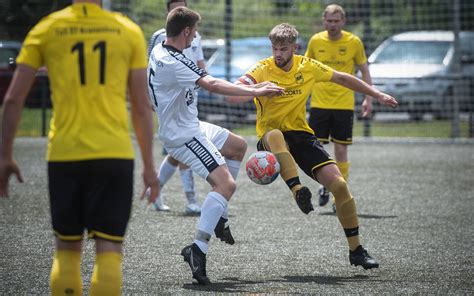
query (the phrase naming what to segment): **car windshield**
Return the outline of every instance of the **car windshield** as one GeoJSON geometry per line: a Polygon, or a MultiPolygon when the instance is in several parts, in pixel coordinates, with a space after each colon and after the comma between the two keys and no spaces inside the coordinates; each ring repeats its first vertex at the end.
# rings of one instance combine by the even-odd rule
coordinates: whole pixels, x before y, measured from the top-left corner
{"type": "Polygon", "coordinates": [[[445,57],[451,45],[451,42],[437,41],[393,41],[380,52],[372,63],[395,64],[442,64],[445,57]]]}
{"type": "MultiPolygon", "coordinates": [[[[232,48],[232,58],[231,67],[237,69],[242,70],[242,73],[247,70],[257,62],[261,60],[271,56],[272,54],[270,46],[264,46],[260,47],[254,46],[237,46],[232,48]]],[[[212,65],[212,67],[225,67],[225,52],[224,48],[218,52],[219,56],[217,56],[215,61],[212,65]]]]}

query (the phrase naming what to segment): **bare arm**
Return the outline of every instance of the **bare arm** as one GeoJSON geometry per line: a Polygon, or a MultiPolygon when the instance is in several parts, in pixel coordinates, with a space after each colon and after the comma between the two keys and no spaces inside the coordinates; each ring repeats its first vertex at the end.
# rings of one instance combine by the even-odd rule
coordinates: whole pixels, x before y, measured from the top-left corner
{"type": "Polygon", "coordinates": [[[36,72],[36,69],[26,65],[18,64],[8,89],[5,95],[3,103],[1,138],[0,153],[0,197],[8,196],[8,187],[9,177],[13,174],[15,174],[19,182],[23,182],[20,170],[13,158],[13,144],[16,132],[20,119],[25,100],[34,81],[36,72]]]}
{"type": "Polygon", "coordinates": [[[205,64],[203,60],[198,60],[197,62],[197,66],[201,69],[205,69],[205,64]]]}
{"type": "Polygon", "coordinates": [[[146,69],[130,70],[128,83],[130,93],[132,121],[140,148],[143,165],[143,178],[145,187],[141,197],[142,199],[144,197],[146,189],[151,188],[148,202],[152,202],[156,200],[160,190],[157,174],[154,167],[153,150],[153,116],[146,86],[146,69]]]}
{"type": "Polygon", "coordinates": [[[242,96],[250,99],[256,96],[272,96],[281,94],[284,90],[283,88],[279,87],[272,83],[267,83],[261,87],[252,87],[246,86],[242,84],[236,84],[220,79],[215,78],[209,75],[208,75],[198,80],[197,84],[201,87],[211,92],[218,93],[223,95],[232,96],[242,96]]]}
{"type": "Polygon", "coordinates": [[[341,85],[357,92],[365,94],[373,97],[377,99],[379,103],[393,107],[397,107],[398,103],[393,97],[380,91],[361,80],[349,74],[341,72],[334,71],[330,81],[341,85]]]}
{"type": "MultiPolygon", "coordinates": [[[[362,116],[365,117],[370,117],[372,113],[372,97],[368,95],[366,95],[363,102],[362,103],[362,116]]],[[[368,85],[372,85],[372,82],[371,77],[367,63],[365,63],[358,66],[360,71],[361,71],[362,76],[362,80],[368,84],[368,85]]]]}

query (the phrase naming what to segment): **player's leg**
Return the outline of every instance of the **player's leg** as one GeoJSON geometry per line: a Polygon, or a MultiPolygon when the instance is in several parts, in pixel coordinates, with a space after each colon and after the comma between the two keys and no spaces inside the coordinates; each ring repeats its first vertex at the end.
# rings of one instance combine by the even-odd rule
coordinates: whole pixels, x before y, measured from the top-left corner
{"type": "MultiPolygon", "coordinates": [[[[247,143],[242,137],[231,132],[224,128],[205,122],[201,122],[201,129],[221,153],[224,156],[228,169],[235,181],[237,179],[242,161],[245,155],[247,148],[247,143]]],[[[228,208],[226,207],[214,231],[217,238],[229,244],[233,245],[235,241],[231,233],[228,221],[228,208]]]]}
{"type": "MultiPolygon", "coordinates": [[[[329,139],[332,123],[333,125],[333,119],[331,115],[331,110],[326,109],[312,108],[310,110],[310,116],[308,120],[309,125],[313,130],[317,138],[320,143],[325,144],[329,143],[329,139]]],[[[329,201],[330,197],[330,193],[328,189],[321,185],[318,190],[318,202],[319,206],[325,206],[329,201]]]]}
{"type": "Polygon", "coordinates": [[[214,145],[203,133],[195,137],[184,145],[180,147],[170,148],[169,153],[178,160],[190,166],[193,171],[203,178],[207,180],[213,189],[207,195],[202,205],[200,218],[198,224],[196,236],[192,244],[184,248],[181,253],[185,260],[189,265],[194,278],[201,284],[207,284],[210,282],[207,276],[206,267],[206,256],[208,249],[208,244],[219,220],[227,207],[227,204],[235,190],[235,182],[225,164],[225,159],[214,145]]]}
{"type": "Polygon", "coordinates": [[[130,216],[133,193],[133,160],[127,160],[112,159],[108,160],[91,161],[89,169],[91,173],[87,188],[84,189],[84,195],[88,206],[85,221],[87,221],[88,237],[95,239],[96,247],[96,254],[91,281],[90,291],[89,295],[120,295],[122,286],[122,244],[130,216]]]}
{"type": "Polygon", "coordinates": [[[56,246],[50,274],[50,287],[52,295],[64,295],[70,293],[77,295],[82,295],[81,260],[81,249],[84,227],[81,222],[82,213],[78,210],[81,206],[80,183],[83,181],[77,173],[77,162],[48,162],[48,184],[50,196],[50,205],[52,224],[56,239],[56,246]]]}
{"type": "Polygon", "coordinates": [[[56,247],[50,274],[50,283],[51,295],[82,295],[83,291],[81,273],[81,260],[82,240],[76,241],[63,241],[56,237],[56,247]]]}
{"type": "Polygon", "coordinates": [[[189,215],[199,215],[201,211],[201,207],[198,201],[197,195],[195,191],[194,177],[191,169],[186,165],[182,163],[179,163],[179,170],[183,187],[187,201],[185,208],[185,213],[189,215]]]}
{"type": "Polygon", "coordinates": [[[338,168],[335,164],[328,164],[319,168],[315,169],[314,175],[321,184],[330,190],[334,197],[339,221],[344,230],[350,250],[350,263],[354,265],[361,265],[365,269],[376,268],[380,265],[374,260],[360,244],[359,227],[356,205],[347,185],[338,168]]]}
{"type": "MultiPolygon", "coordinates": [[[[345,181],[348,182],[349,178],[349,172],[350,164],[348,156],[348,146],[352,144],[353,124],[353,110],[333,110],[334,117],[332,130],[331,135],[331,141],[334,142],[334,153],[337,165],[345,181]]],[[[333,207],[334,213],[336,210],[335,203],[333,203],[333,207]]]]}
{"type": "MultiPolygon", "coordinates": [[[[160,188],[161,186],[162,190],[165,185],[174,174],[178,166],[179,162],[170,156],[168,154],[163,160],[161,164],[159,170],[158,177],[160,184],[160,188]]],[[[161,192],[156,200],[152,205],[155,210],[160,211],[168,211],[171,209],[164,202],[163,194],[162,196],[161,192]]]]}
{"type": "Polygon", "coordinates": [[[280,130],[274,129],[264,134],[263,138],[258,144],[260,150],[266,150],[272,152],[276,157],[280,165],[280,174],[283,179],[292,192],[294,198],[302,212],[306,214],[314,210],[311,201],[311,193],[309,189],[301,184],[299,177],[295,160],[288,150],[287,143],[283,134],[280,130]]]}

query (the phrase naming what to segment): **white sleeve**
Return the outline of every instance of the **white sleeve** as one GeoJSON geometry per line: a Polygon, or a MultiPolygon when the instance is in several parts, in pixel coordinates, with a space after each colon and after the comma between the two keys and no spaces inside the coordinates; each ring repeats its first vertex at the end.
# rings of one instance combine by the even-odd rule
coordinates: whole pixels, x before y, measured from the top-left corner
{"type": "Polygon", "coordinates": [[[188,88],[194,88],[195,84],[198,79],[207,75],[206,71],[204,69],[200,69],[196,64],[189,59],[184,56],[185,55],[180,55],[180,57],[177,57],[175,64],[175,73],[178,84],[183,87],[188,88]]]}
{"type": "Polygon", "coordinates": [[[197,31],[196,34],[196,38],[195,36],[197,48],[195,53],[196,61],[203,61],[204,59],[204,57],[201,42],[201,37],[199,33],[197,31]]]}

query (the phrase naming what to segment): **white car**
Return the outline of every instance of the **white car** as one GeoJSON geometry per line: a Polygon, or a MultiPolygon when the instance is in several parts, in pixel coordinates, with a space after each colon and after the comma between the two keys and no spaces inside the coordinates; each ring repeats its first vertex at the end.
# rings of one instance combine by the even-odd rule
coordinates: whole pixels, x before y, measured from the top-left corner
{"type": "MultiPolygon", "coordinates": [[[[419,120],[426,113],[431,113],[436,119],[449,118],[453,113],[453,98],[457,98],[461,112],[474,110],[473,90],[474,72],[474,32],[460,32],[459,37],[460,42],[459,53],[454,50],[454,33],[450,31],[413,31],[393,35],[378,46],[368,59],[371,76],[375,87],[396,97],[400,104],[396,111],[408,112],[412,119],[419,120]],[[461,65],[459,70],[455,69],[454,57],[456,53],[460,55],[461,65]]],[[[374,111],[393,111],[377,105],[374,111]]]]}

